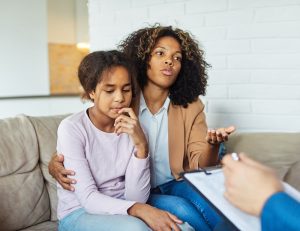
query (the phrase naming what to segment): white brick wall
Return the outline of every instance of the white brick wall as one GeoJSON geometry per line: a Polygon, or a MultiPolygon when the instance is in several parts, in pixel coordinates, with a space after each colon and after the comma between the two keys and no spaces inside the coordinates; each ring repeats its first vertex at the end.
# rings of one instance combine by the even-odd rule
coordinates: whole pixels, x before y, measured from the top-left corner
{"type": "Polygon", "coordinates": [[[206,105],[207,120],[210,127],[226,126],[232,124],[236,125],[239,130],[272,131],[300,131],[300,0],[147,0],[89,0],[90,28],[91,46],[93,50],[116,48],[116,44],[134,30],[158,22],[164,25],[173,25],[189,31],[194,35],[205,51],[207,60],[213,66],[209,71],[209,86],[207,90],[207,96],[201,97],[206,105]]]}

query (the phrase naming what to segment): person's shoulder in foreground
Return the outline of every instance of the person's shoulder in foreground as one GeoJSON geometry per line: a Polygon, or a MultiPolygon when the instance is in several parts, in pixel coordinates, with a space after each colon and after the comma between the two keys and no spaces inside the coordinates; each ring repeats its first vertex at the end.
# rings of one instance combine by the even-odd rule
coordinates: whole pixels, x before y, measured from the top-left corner
{"type": "Polygon", "coordinates": [[[263,231],[281,230],[285,230],[296,231],[300,230],[300,203],[293,198],[285,192],[279,192],[272,195],[266,202],[263,207],[261,214],[261,222],[263,231]]]}

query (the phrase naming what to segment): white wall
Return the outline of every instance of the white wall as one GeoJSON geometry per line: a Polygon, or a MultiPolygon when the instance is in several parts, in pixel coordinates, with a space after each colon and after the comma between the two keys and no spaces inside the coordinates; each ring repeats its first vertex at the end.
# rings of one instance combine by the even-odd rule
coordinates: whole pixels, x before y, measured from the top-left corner
{"type": "Polygon", "coordinates": [[[89,107],[92,104],[88,102],[82,102],[79,97],[59,97],[47,98],[39,97],[37,98],[28,98],[12,99],[0,100],[0,118],[5,118],[12,117],[19,114],[24,114],[34,116],[40,116],[55,115],[72,113],[77,112],[89,107]]]}
{"type": "Polygon", "coordinates": [[[37,95],[45,94],[49,94],[48,65],[47,31],[47,5],[46,0],[28,0],[24,1],[16,0],[12,0],[8,1],[0,1],[0,84],[0,97],[5,96],[11,96],[32,95],[33,93],[37,95]]]}
{"type": "Polygon", "coordinates": [[[88,0],[76,0],[75,5],[75,12],[76,19],[75,17],[76,27],[76,38],[77,38],[76,42],[79,43],[89,43],[89,34],[88,15],[88,10],[87,6],[88,0]]]}
{"type": "Polygon", "coordinates": [[[87,21],[84,11],[79,8],[85,5],[86,0],[48,0],[11,0],[7,1],[1,0],[0,5],[0,91],[0,118],[12,117],[18,114],[25,114],[36,116],[62,114],[76,112],[82,110],[92,104],[81,102],[79,96],[75,97],[47,97],[50,92],[48,71],[48,43],[58,43],[73,44],[77,41],[76,37],[80,35],[87,40],[88,38],[85,28],[87,22],[83,22],[77,27],[81,30],[76,32],[76,15],[80,14],[81,21],[87,21]],[[17,96],[43,96],[41,97],[13,98],[17,96]]]}
{"type": "Polygon", "coordinates": [[[76,9],[74,0],[47,0],[48,14],[48,43],[76,44],[76,30],[75,11],[76,9]]]}
{"type": "Polygon", "coordinates": [[[226,126],[230,124],[236,125],[239,130],[284,131],[300,131],[300,0],[162,0],[89,0],[90,41],[92,50],[116,48],[116,44],[134,30],[158,22],[167,25],[173,25],[192,32],[206,52],[207,61],[213,65],[209,72],[209,86],[207,90],[207,96],[202,98],[206,104],[206,111],[208,123],[210,127],[226,126]]]}

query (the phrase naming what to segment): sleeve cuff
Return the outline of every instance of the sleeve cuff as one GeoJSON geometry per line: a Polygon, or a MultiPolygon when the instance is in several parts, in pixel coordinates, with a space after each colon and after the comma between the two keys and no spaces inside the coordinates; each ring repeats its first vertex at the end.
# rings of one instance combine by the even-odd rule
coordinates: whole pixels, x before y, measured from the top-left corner
{"type": "Polygon", "coordinates": [[[144,169],[149,168],[150,166],[150,155],[148,152],[148,156],[145,158],[137,158],[134,153],[132,156],[132,164],[135,166],[139,166],[139,168],[144,169]]]}
{"type": "Polygon", "coordinates": [[[128,203],[127,202],[127,206],[124,207],[123,210],[122,212],[121,210],[121,214],[126,215],[130,215],[128,213],[128,209],[133,206],[136,202],[135,201],[127,201],[128,203]]]}

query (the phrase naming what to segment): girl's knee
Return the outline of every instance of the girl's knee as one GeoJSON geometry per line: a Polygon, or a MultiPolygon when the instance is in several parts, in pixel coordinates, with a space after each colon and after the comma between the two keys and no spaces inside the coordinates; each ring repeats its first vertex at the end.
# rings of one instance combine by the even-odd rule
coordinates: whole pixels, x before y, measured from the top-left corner
{"type": "Polygon", "coordinates": [[[125,226],[122,226],[122,230],[133,231],[150,231],[151,229],[141,220],[137,218],[130,216],[128,216],[128,218],[126,222],[126,224],[122,224],[125,226]]]}

